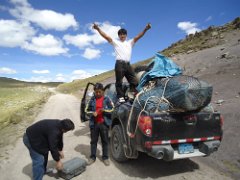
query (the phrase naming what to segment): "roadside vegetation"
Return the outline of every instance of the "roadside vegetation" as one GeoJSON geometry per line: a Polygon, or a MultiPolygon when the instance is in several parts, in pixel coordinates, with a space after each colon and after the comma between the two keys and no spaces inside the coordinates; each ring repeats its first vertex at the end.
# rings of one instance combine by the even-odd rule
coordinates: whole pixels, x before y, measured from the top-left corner
{"type": "Polygon", "coordinates": [[[40,86],[35,86],[37,87],[29,87],[7,88],[0,88],[0,115],[1,113],[0,120],[0,127],[3,128],[9,125],[10,124],[14,124],[19,123],[22,119],[26,120],[30,118],[30,117],[33,113],[31,110],[36,106],[40,105],[45,102],[45,101],[48,97],[50,94],[47,88],[44,88],[40,86]]]}
{"type": "Polygon", "coordinates": [[[5,145],[11,143],[10,141],[14,141],[15,140],[7,137],[15,135],[21,133],[21,129],[25,129],[25,126],[32,122],[37,114],[41,110],[41,105],[45,103],[48,98],[51,94],[48,88],[57,86],[60,83],[31,83],[19,81],[13,79],[0,77],[0,134],[1,138],[0,143],[0,147],[5,145]]]}

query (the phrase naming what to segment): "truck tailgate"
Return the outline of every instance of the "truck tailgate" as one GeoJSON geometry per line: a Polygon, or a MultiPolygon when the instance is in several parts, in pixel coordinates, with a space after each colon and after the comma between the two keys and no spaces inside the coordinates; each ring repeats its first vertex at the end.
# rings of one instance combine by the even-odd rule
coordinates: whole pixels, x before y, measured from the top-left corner
{"type": "Polygon", "coordinates": [[[183,113],[169,114],[168,113],[164,114],[152,114],[153,124],[152,135],[153,141],[165,141],[172,140],[172,143],[174,143],[174,140],[184,139],[203,138],[212,138],[217,137],[217,139],[220,139],[222,135],[222,131],[220,114],[218,113],[207,113],[201,112],[199,113],[195,113],[187,114],[183,113]]]}

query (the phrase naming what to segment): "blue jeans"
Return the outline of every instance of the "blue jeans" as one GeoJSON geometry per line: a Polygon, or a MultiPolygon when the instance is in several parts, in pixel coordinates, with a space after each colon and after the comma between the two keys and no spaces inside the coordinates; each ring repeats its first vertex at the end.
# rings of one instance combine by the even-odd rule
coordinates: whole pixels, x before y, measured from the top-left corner
{"type": "Polygon", "coordinates": [[[32,148],[29,142],[29,140],[26,134],[26,132],[23,137],[23,141],[25,145],[28,149],[32,160],[32,167],[33,179],[36,180],[42,180],[43,176],[45,173],[45,167],[44,163],[45,163],[44,157],[43,155],[38,153],[34,150],[32,148]]]}

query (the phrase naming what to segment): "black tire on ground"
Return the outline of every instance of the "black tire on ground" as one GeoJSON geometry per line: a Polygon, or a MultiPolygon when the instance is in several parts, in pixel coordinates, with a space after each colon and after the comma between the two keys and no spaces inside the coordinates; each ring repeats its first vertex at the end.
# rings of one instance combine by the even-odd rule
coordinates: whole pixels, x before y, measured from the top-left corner
{"type": "Polygon", "coordinates": [[[125,155],[124,151],[123,142],[124,142],[122,128],[120,125],[115,125],[112,130],[112,133],[110,141],[111,152],[114,159],[115,160],[119,162],[124,162],[128,160],[128,159],[125,155]]]}

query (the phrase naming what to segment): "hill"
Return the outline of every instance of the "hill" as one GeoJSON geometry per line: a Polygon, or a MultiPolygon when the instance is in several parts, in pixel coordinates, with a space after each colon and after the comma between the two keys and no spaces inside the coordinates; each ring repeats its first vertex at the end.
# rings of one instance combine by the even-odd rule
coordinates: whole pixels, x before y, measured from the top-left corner
{"type": "Polygon", "coordinates": [[[46,86],[55,87],[63,83],[61,82],[50,82],[46,83],[38,82],[28,82],[12,79],[13,78],[0,77],[0,87],[3,88],[11,88],[22,87],[33,86],[37,85],[46,86]]]}

